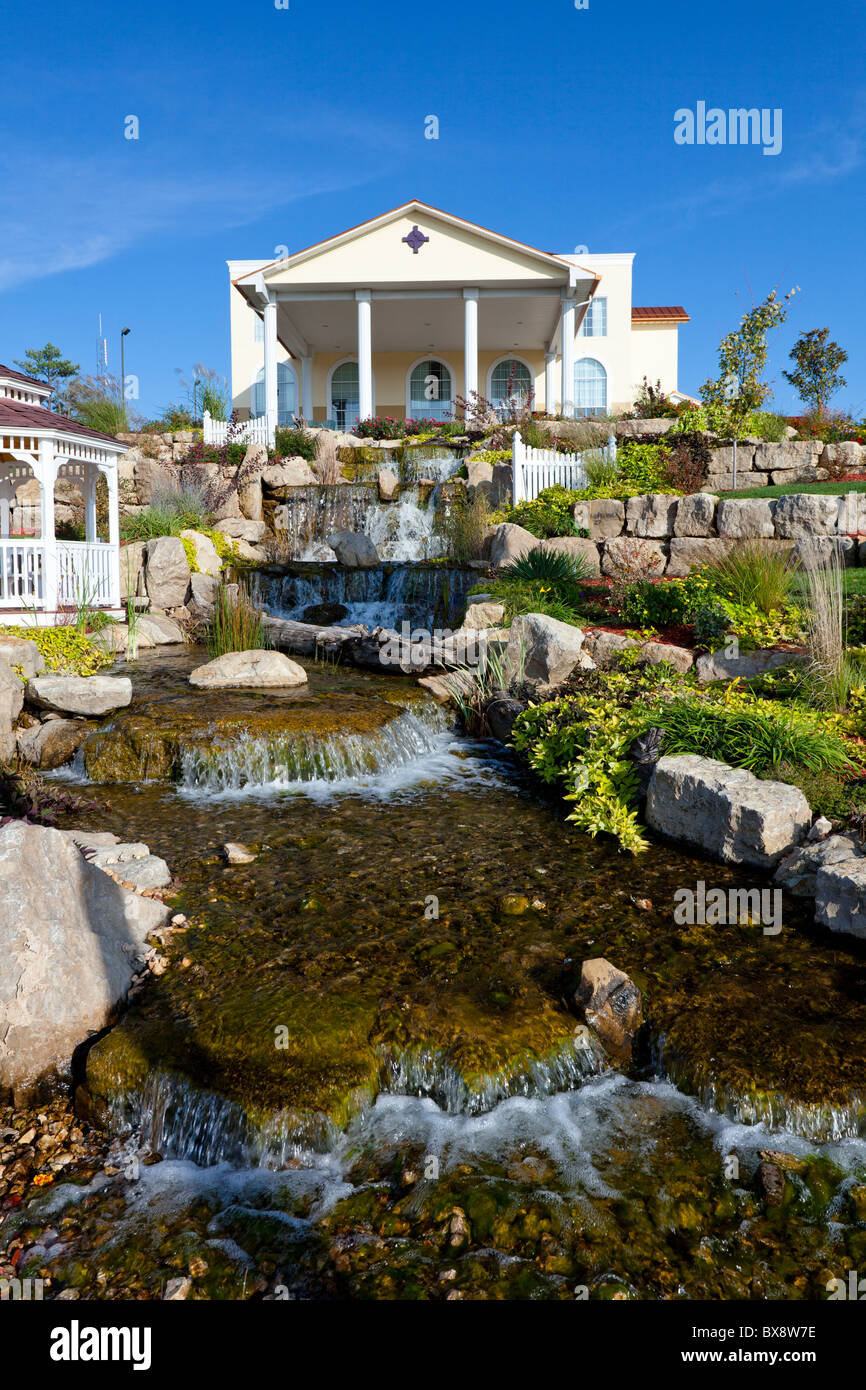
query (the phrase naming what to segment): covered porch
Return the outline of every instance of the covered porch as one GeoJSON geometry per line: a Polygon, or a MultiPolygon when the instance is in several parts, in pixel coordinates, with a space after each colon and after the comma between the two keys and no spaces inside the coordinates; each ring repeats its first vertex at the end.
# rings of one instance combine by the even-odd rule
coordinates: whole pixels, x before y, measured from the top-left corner
{"type": "Polygon", "coordinates": [[[261,321],[259,360],[250,399],[252,422],[271,443],[276,428],[294,414],[351,430],[358,421],[377,415],[445,420],[453,415],[457,398],[476,392],[495,401],[502,398],[505,385],[568,417],[575,414],[575,335],[599,283],[596,275],[561,257],[534,250],[419,203],[413,203],[322,244],[234,279],[233,284],[261,321]]]}
{"type": "MultiPolygon", "coordinates": [[[[42,405],[23,402],[0,394],[0,623],[54,625],[72,610],[84,607],[104,609],[114,617],[122,614],[120,603],[118,461],[127,446],[45,409],[42,405]],[[58,539],[55,533],[55,487],[59,479],[74,485],[82,497],[85,540],[58,539]],[[107,484],[107,516],[98,521],[97,486],[101,476],[107,484]],[[38,486],[38,505],[23,505],[20,494],[33,482],[38,486]]],[[[0,367],[0,392],[8,369],[0,367]]]]}

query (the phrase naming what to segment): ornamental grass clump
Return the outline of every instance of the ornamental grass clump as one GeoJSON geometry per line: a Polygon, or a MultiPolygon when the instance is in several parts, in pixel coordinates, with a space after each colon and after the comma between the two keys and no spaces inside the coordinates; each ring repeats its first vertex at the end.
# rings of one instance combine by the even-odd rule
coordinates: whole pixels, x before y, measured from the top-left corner
{"type": "Polygon", "coordinates": [[[219,583],[215,588],[213,611],[207,631],[207,645],[210,656],[214,658],[233,652],[266,649],[270,645],[261,612],[237,586],[219,583]]]}
{"type": "Polygon", "coordinates": [[[680,698],[655,706],[645,725],[664,730],[663,756],[691,754],[717,760],[759,775],[777,772],[781,764],[788,763],[810,770],[855,770],[853,746],[816,714],[790,705],[760,700],[735,700],[727,703],[680,698]]]}

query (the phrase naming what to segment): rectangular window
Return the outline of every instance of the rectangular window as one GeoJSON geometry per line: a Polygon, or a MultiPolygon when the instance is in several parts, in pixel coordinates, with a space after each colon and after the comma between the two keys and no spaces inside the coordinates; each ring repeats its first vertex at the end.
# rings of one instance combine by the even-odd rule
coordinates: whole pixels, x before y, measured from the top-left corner
{"type": "Polygon", "coordinates": [[[264,343],[264,324],[262,318],[255,314],[255,326],[254,341],[257,343],[264,343]]]}
{"type": "Polygon", "coordinates": [[[595,297],[588,306],[579,331],[579,336],[594,337],[601,337],[606,336],[606,312],[607,302],[606,297],[595,297]]]}

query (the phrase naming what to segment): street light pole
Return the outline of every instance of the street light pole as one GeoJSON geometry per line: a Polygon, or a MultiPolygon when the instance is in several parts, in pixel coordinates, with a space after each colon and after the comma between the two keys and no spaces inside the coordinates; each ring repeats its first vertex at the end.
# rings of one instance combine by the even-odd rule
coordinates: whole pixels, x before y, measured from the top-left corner
{"type": "Polygon", "coordinates": [[[125,417],[126,408],[125,385],[124,339],[131,331],[129,327],[124,327],[121,332],[121,402],[125,417]]]}

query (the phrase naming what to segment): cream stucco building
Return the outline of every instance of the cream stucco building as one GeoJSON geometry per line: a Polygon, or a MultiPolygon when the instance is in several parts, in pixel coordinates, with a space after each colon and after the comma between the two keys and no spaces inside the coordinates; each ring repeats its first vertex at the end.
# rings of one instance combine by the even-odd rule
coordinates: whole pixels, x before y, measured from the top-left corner
{"type": "Polygon", "coordinates": [[[556,254],[540,251],[415,200],[309,248],[274,262],[230,261],[232,396],[239,418],[265,417],[269,435],[296,416],[346,429],[371,415],[441,419],[451,416],[456,398],[476,391],[497,403],[508,395],[533,390],[535,409],[563,415],[613,413],[628,409],[644,376],[670,393],[677,392],[678,328],[689,319],[680,306],[634,307],[632,295],[633,254],[556,254]]]}

